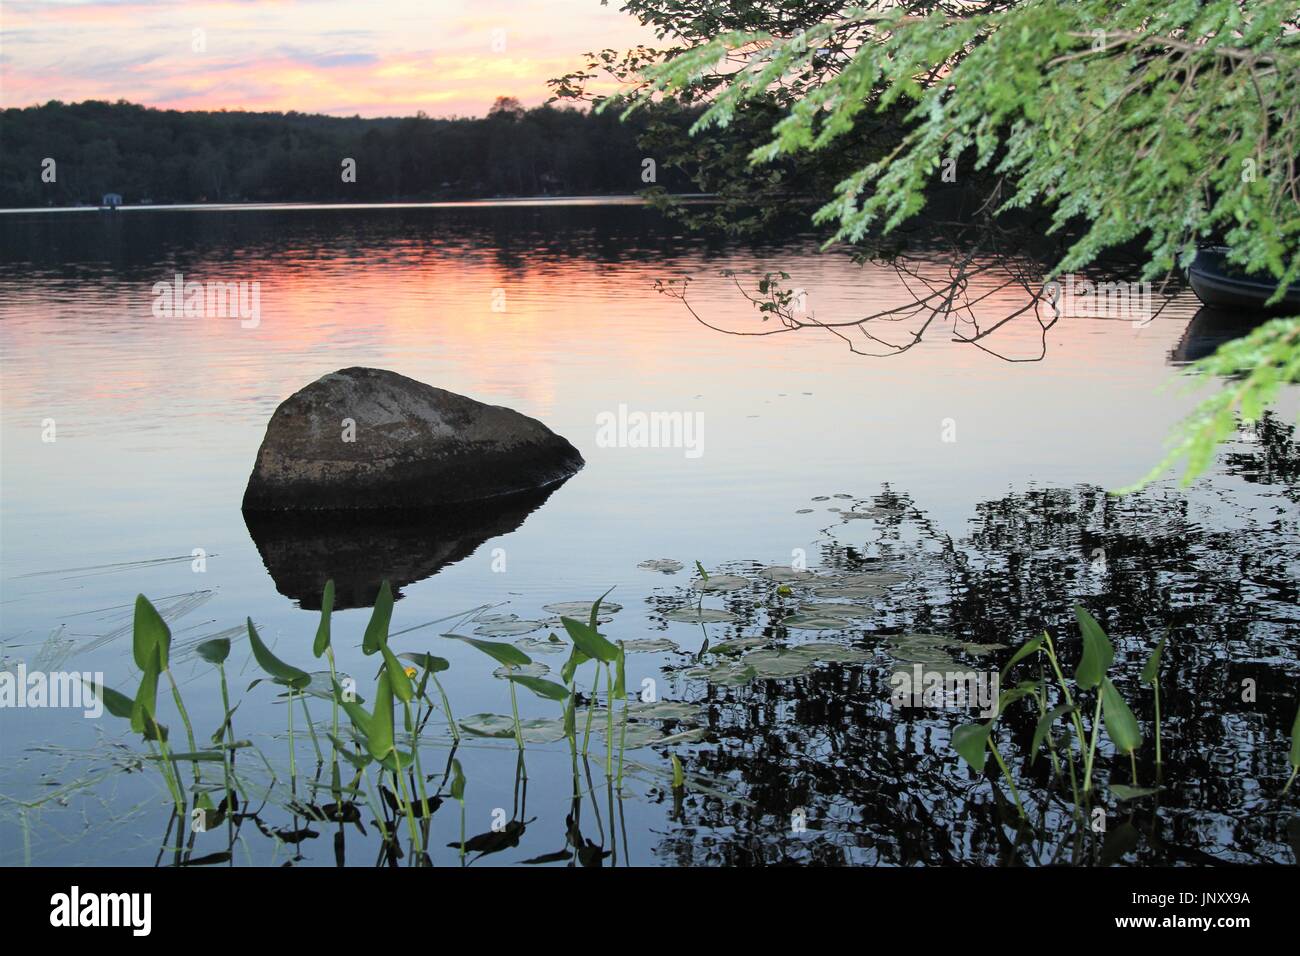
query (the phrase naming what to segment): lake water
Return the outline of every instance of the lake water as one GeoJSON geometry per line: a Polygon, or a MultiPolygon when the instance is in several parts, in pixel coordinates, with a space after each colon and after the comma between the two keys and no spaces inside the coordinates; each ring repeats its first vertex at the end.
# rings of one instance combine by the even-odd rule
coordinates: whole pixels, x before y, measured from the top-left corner
{"type": "MultiPolygon", "coordinates": [[[[692,706],[644,725],[688,740],[628,751],[628,780],[618,801],[604,784],[603,737],[594,742],[578,862],[657,864],[801,861],[921,864],[1006,861],[1291,862],[1299,830],[1279,801],[1300,670],[1300,507],[1293,393],[1189,490],[1166,481],[1128,499],[1104,494],[1145,474],[1194,398],[1177,390],[1175,358],[1205,342],[1189,292],[1148,323],[1066,316],[1047,335],[1043,361],[1011,363],[938,333],[897,357],[864,358],[824,332],[737,338],[708,329],[654,282],[691,275],[690,306],[711,324],[755,331],[760,318],[722,271],[787,271],[820,321],[844,320],[907,298],[896,272],[821,253],[811,238],[754,246],[706,241],[635,205],[477,205],[436,208],[291,208],[0,215],[1,426],[0,654],[7,669],[102,671],[108,686],[134,692],[130,623],[136,593],[153,598],[174,631],[176,675],[200,738],[222,722],[214,671],[191,652],[200,638],[230,632],[234,729],[280,767],[286,762],[285,709],[259,675],[239,626],[250,615],[279,657],[311,671],[317,612],[300,608],[302,564],[270,568],[240,513],[240,500],[268,419],[280,401],[324,373],[351,365],[376,366],[538,418],[576,445],[588,464],[513,529],[465,530],[454,561],[426,577],[417,568],[442,545],[416,535],[347,543],[400,567],[372,569],[402,582],[392,624],[394,649],[438,653],[453,665],[442,677],[456,715],[510,714],[509,690],[486,657],[421,625],[482,606],[540,624],[531,639],[559,629],[543,605],[611,594],[610,639],[668,638],[681,649],[629,655],[628,688],[692,706]],[[1118,646],[1116,680],[1147,726],[1152,702],[1135,678],[1154,642],[1167,632],[1162,793],[1126,805],[1109,796],[1107,837],[1072,834],[1044,757],[1026,766],[1034,713],[1006,718],[1004,731],[1047,841],[1013,839],[1004,791],[959,763],[948,739],[965,715],[937,709],[895,714],[888,705],[889,675],[908,658],[888,638],[917,632],[1014,647],[1048,626],[1071,661],[1078,660],[1077,599],[1096,613],[1118,646]],[[802,560],[831,584],[859,571],[900,574],[851,628],[812,631],[778,626],[793,600],[756,572],[802,560]],[[780,645],[836,641],[863,656],[745,682],[713,681],[697,669],[704,633],[712,645],[741,636],[780,645]],[[260,321],[155,316],[153,285],[185,280],[259,283],[260,321]],[[605,447],[597,421],[619,411],[679,413],[700,427],[691,448],[605,447]],[[753,582],[705,600],[735,619],[702,627],[662,616],[691,602],[695,564],[753,582]],[[668,752],[677,753],[691,778],[684,796],[673,799],[668,752]],[[684,565],[671,575],[637,566],[658,557],[684,565]]],[[[154,864],[171,805],[159,775],[131,760],[143,747],[121,720],[56,709],[0,709],[0,862],[154,864]]],[[[530,823],[485,863],[517,863],[565,850],[572,795],[569,746],[561,740],[528,745],[526,803],[521,808],[514,741],[467,737],[457,752],[466,774],[467,831],[487,834],[501,817],[530,823]]],[[[330,823],[293,845],[266,834],[305,825],[288,812],[282,770],[259,819],[240,829],[234,863],[334,865],[330,823]]],[[[376,665],[358,650],[369,610],[354,607],[333,616],[339,668],[371,689],[376,665]]],[[[451,800],[433,818],[434,863],[457,863],[458,811],[451,800]]],[[[998,351],[1016,357],[1036,355],[1040,331],[1030,316],[998,334],[998,351]]],[[[373,864],[378,852],[369,810],[364,835],[351,828],[348,862],[373,864]]],[[[1130,784],[1130,764],[1103,744],[1099,776],[1130,784]]],[[[424,770],[440,779],[449,747],[436,733],[427,746],[424,770]]],[[[952,648],[953,658],[986,669],[1010,652],[952,648]]],[[[555,718],[559,705],[522,693],[521,717],[555,718]]],[[[225,850],[225,831],[198,835],[194,857],[225,850]]],[[[1009,290],[980,303],[985,317],[1020,306],[1009,290]]],[[[316,762],[299,722],[296,756],[302,778],[316,762]]],[[[1156,775],[1149,744],[1138,767],[1145,784],[1156,775]]],[[[329,702],[312,699],[313,716],[324,728],[329,702]]],[[[563,657],[535,653],[558,673],[563,657]]]]}

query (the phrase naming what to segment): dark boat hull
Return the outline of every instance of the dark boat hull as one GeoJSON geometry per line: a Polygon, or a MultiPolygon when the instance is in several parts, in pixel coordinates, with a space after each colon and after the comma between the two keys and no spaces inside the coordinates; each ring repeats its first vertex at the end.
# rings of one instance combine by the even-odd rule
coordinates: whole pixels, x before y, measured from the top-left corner
{"type": "Polygon", "coordinates": [[[1300,285],[1290,286],[1281,300],[1273,305],[1265,304],[1276,291],[1277,283],[1266,277],[1245,274],[1228,265],[1224,249],[1203,249],[1198,252],[1188,271],[1189,282],[1196,295],[1205,305],[1224,310],[1284,315],[1300,314],[1300,285]]]}

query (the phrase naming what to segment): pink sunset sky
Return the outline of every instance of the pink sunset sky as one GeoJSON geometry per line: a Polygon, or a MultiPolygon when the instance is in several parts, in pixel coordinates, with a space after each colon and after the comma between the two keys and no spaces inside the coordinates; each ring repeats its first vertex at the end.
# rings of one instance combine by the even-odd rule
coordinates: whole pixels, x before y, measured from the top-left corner
{"type": "Polygon", "coordinates": [[[529,106],[541,104],[550,95],[545,80],[581,67],[583,52],[655,42],[652,33],[618,8],[618,0],[604,7],[599,0],[5,0],[0,6],[0,107],[23,107],[52,100],[123,99],[159,108],[275,110],[370,116],[412,115],[421,109],[432,116],[483,115],[498,95],[515,96],[529,106]]]}

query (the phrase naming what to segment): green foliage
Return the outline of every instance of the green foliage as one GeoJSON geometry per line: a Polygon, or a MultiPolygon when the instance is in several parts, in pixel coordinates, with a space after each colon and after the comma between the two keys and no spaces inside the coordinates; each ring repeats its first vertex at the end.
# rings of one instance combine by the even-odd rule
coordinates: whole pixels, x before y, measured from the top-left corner
{"type": "Polygon", "coordinates": [[[1111,681],[1107,678],[1103,680],[1100,691],[1101,695],[1105,727],[1108,735],[1118,750],[1129,755],[1141,746],[1142,738],[1135,716],[1111,681]]]}
{"type": "Polygon", "coordinates": [[[510,644],[491,641],[451,634],[444,634],[443,637],[462,641],[472,646],[508,667],[525,666],[532,663],[531,659],[519,649],[510,644]]]}
{"type": "Polygon", "coordinates": [[[1114,649],[1108,637],[1093,616],[1080,606],[1076,605],[1075,612],[1081,631],[1083,643],[1083,652],[1081,662],[1076,673],[1076,681],[1081,689],[1091,689],[1098,686],[1103,680],[1114,658],[1114,649]]]}
{"type": "Polygon", "coordinates": [[[136,665],[145,672],[153,662],[155,649],[157,653],[160,671],[167,669],[171,637],[170,630],[154,606],[144,595],[140,594],[136,598],[133,626],[133,652],[136,665]]]}
{"type": "Polygon", "coordinates": [[[311,679],[309,674],[282,661],[272,653],[262,640],[250,618],[246,622],[249,639],[255,659],[260,667],[277,682],[299,691],[310,684],[311,679]]]}
{"type": "Polygon", "coordinates": [[[1300,318],[1282,318],[1268,322],[1241,338],[1225,343],[1213,354],[1199,361],[1192,368],[1194,386],[1211,379],[1227,381],[1218,391],[1202,400],[1173,439],[1166,455],[1154,469],[1134,485],[1121,489],[1120,493],[1135,490],[1155,479],[1180,461],[1186,462],[1182,485],[1188,485],[1210,465],[1218,444],[1235,433],[1238,418],[1250,422],[1259,420],[1285,384],[1300,383],[1300,318]]]}
{"type": "MultiPolygon", "coordinates": [[[[885,154],[846,173],[813,218],[833,229],[829,242],[861,242],[871,230],[889,232],[921,211],[946,159],[960,163],[964,178],[992,173],[998,184],[992,204],[1000,212],[1034,206],[1051,210],[1051,231],[1072,236],[1050,275],[1083,269],[1107,249],[1141,240],[1146,254],[1140,277],[1155,278],[1189,262],[1199,241],[1222,241],[1236,267],[1273,276],[1279,291],[1300,278],[1300,173],[1295,162],[1300,115],[1300,25],[1294,0],[1179,0],[1034,0],[957,6],[932,2],[794,3],[767,10],[749,3],[723,14],[707,3],[630,0],[630,11],[684,42],[668,51],[643,53],[624,116],[662,97],[709,104],[692,130],[727,128],[752,103],[780,102],[784,114],[748,160],[756,167],[793,156],[835,156],[871,118],[905,107],[907,129],[885,154]]],[[[1300,382],[1300,317],[1273,322],[1196,366],[1196,377],[1234,376],[1232,384],[1197,408],[1164,461],[1143,483],[1186,458],[1185,482],[1201,474],[1238,415],[1254,421],[1284,383],[1300,382]]]]}
{"type": "Polygon", "coordinates": [[[322,597],[321,616],[313,646],[313,655],[318,658],[322,656],[330,646],[331,639],[330,624],[335,595],[334,581],[330,578],[325,585],[322,597]]]}
{"type": "MultiPolygon", "coordinates": [[[[124,102],[89,101],[73,104],[51,101],[44,105],[0,110],[0,208],[98,203],[103,192],[121,192],[126,202],[267,201],[375,201],[449,199],[548,194],[570,195],[627,194],[642,188],[640,159],[650,154],[637,141],[651,126],[684,131],[692,118],[675,109],[649,112],[631,124],[620,124],[616,116],[552,107],[499,112],[487,118],[361,118],[273,112],[161,110],[124,102]],[[41,159],[58,157],[57,182],[41,182],[41,159]],[[357,160],[357,182],[342,183],[340,162],[344,156],[357,160]]],[[[657,185],[677,191],[691,188],[685,177],[661,168],[657,185]]]]}
{"type": "Polygon", "coordinates": [[[363,636],[362,649],[365,654],[370,655],[375,653],[387,643],[394,600],[389,582],[385,579],[382,583],[372,609],[372,613],[363,636]]]}
{"type": "Polygon", "coordinates": [[[222,664],[228,658],[231,648],[231,642],[229,638],[214,638],[203,642],[196,646],[195,651],[203,660],[213,664],[222,664]]]}

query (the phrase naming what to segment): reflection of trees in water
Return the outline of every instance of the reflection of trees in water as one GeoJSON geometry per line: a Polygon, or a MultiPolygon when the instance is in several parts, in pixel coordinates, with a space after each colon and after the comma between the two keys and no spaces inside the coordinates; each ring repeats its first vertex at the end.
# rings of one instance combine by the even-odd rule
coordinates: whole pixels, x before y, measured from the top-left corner
{"type": "MultiPolygon", "coordinates": [[[[1077,862],[1118,860],[1133,841],[1140,862],[1290,861],[1287,827],[1293,815],[1273,799],[1286,777],[1287,738],[1296,707],[1300,621],[1295,561],[1299,515],[1280,511],[1218,531],[1201,525],[1183,494],[1158,490],[1122,499],[1082,486],[1029,491],[979,505],[967,536],[958,542],[939,532],[907,495],[890,490],[853,506],[878,513],[876,535],[855,520],[833,530],[820,556],[820,567],[852,571],[894,567],[915,572],[912,580],[894,589],[875,625],[860,632],[870,648],[887,633],[936,632],[1014,646],[1048,627],[1072,669],[1080,648],[1072,608],[1077,599],[1094,612],[1117,645],[1115,681],[1138,714],[1147,739],[1138,764],[1140,783],[1155,781],[1151,693],[1136,680],[1151,647],[1168,631],[1162,698],[1165,763],[1158,813],[1150,800],[1127,806],[1106,801],[1108,834],[1094,839],[1072,825],[1068,787],[1050,789],[1051,764],[1043,755],[1029,768],[1026,758],[1038,713],[1031,707],[1012,707],[999,726],[1038,832],[1016,834],[1014,810],[956,759],[948,734],[968,717],[952,711],[909,711],[897,718],[888,703],[891,662],[882,648],[873,664],[823,666],[803,678],[758,681],[737,689],[709,685],[699,693],[718,743],[692,757],[691,768],[727,781],[736,801],[700,795],[686,799],[683,821],[656,849],[663,862],[704,864],[845,863],[1077,862]],[[808,833],[791,834],[791,814],[806,810],[808,833]],[[1243,679],[1256,682],[1256,700],[1243,701],[1243,679]]],[[[1294,476],[1298,458],[1289,428],[1261,423],[1259,449],[1229,467],[1262,483],[1294,476]]],[[[1101,780],[1130,783],[1127,760],[1098,762],[1101,780]]],[[[961,668],[994,669],[1010,652],[969,660],[961,668]]],[[[729,602],[747,625],[753,596],[729,602]]],[[[744,631],[786,638],[781,628],[761,624],[744,631]]],[[[784,601],[772,591],[767,611],[784,601]]]]}

